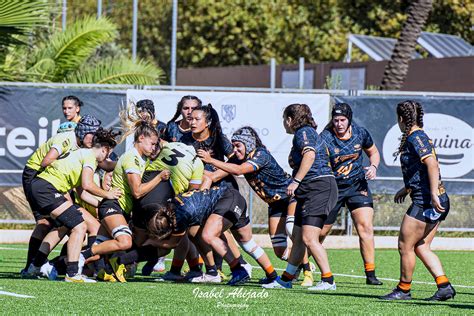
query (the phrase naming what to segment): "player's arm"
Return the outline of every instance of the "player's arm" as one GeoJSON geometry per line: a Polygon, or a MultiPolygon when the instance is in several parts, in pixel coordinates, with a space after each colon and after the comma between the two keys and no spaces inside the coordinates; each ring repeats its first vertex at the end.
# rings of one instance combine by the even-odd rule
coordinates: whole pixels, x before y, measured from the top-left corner
{"type": "Polygon", "coordinates": [[[380,156],[379,152],[375,144],[368,148],[364,149],[364,151],[367,155],[369,159],[370,165],[370,166],[365,168],[366,170],[366,175],[367,179],[371,180],[376,178],[376,175],[378,167],[380,163],[380,156]]]}
{"type": "Polygon", "coordinates": [[[99,204],[99,200],[93,195],[80,187],[79,187],[77,188],[76,189],[77,193],[79,196],[81,200],[92,206],[97,208],[99,204]]]}
{"type": "Polygon", "coordinates": [[[114,188],[109,191],[104,190],[97,185],[94,181],[94,171],[90,166],[85,166],[82,171],[81,180],[81,185],[83,189],[93,195],[101,197],[108,199],[118,199],[122,195],[122,191],[118,188],[114,188]]]}
{"type": "Polygon", "coordinates": [[[170,170],[163,170],[150,181],[146,183],[142,183],[142,179],[140,175],[136,173],[127,173],[127,178],[129,186],[131,190],[132,195],[135,199],[139,199],[147,194],[156,186],[163,180],[168,180],[170,175],[170,170]]]}
{"type": "Polygon", "coordinates": [[[203,160],[203,162],[211,164],[217,168],[222,170],[230,174],[238,176],[249,173],[253,172],[257,169],[255,166],[247,162],[240,165],[231,163],[228,163],[212,158],[208,152],[204,150],[200,149],[197,152],[198,156],[203,160]]]}
{"type": "Polygon", "coordinates": [[[41,167],[44,168],[45,168],[53,162],[58,159],[58,158],[60,154],[57,148],[52,147],[43,159],[41,163],[41,167]]]}
{"type": "Polygon", "coordinates": [[[287,193],[290,197],[294,195],[294,191],[298,188],[299,184],[304,178],[310,169],[314,162],[316,155],[314,149],[310,148],[303,151],[303,157],[299,168],[295,176],[294,177],[295,181],[294,181],[289,185],[287,189],[287,193]]]}
{"type": "Polygon", "coordinates": [[[427,167],[428,176],[430,188],[432,204],[438,212],[443,212],[446,210],[442,206],[439,200],[438,194],[439,178],[439,166],[437,161],[434,155],[429,155],[424,159],[422,161],[427,167]]]}

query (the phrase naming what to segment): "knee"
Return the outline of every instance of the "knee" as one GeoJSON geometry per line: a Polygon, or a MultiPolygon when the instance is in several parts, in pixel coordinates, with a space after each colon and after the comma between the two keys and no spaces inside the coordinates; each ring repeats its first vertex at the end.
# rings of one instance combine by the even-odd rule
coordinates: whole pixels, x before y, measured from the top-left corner
{"type": "Polygon", "coordinates": [[[304,243],[306,247],[315,246],[316,246],[320,244],[319,241],[320,236],[316,237],[319,239],[315,240],[314,236],[310,236],[306,234],[303,234],[302,238],[303,242],[304,243]]]}
{"type": "Polygon", "coordinates": [[[87,230],[87,226],[85,222],[81,222],[73,228],[71,229],[71,233],[75,233],[83,235],[85,235],[87,230]]]}
{"type": "Polygon", "coordinates": [[[116,240],[120,249],[120,251],[124,251],[130,249],[132,246],[132,238],[129,236],[121,236],[116,240]]]}
{"type": "Polygon", "coordinates": [[[399,240],[398,243],[398,250],[401,256],[402,255],[413,251],[413,245],[410,245],[402,240],[399,240]]]}
{"type": "Polygon", "coordinates": [[[373,238],[374,233],[373,229],[373,225],[368,223],[364,223],[359,225],[358,224],[357,230],[359,235],[361,239],[368,239],[373,238]]]}
{"type": "Polygon", "coordinates": [[[419,257],[423,255],[425,253],[431,250],[429,246],[425,244],[421,244],[423,245],[417,245],[414,250],[416,255],[419,257]]]}
{"type": "Polygon", "coordinates": [[[202,240],[206,243],[210,245],[211,245],[214,239],[219,237],[214,236],[214,235],[207,231],[203,231],[201,235],[202,240]]]}

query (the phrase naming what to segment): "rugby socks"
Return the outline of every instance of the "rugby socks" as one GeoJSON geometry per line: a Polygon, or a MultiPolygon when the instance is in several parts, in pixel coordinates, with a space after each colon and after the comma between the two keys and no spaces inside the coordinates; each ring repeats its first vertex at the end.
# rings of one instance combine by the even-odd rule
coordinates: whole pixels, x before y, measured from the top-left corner
{"type": "Polygon", "coordinates": [[[206,270],[206,274],[213,276],[217,276],[218,274],[216,265],[210,266],[205,265],[207,266],[205,266],[206,270]]]}
{"type": "Polygon", "coordinates": [[[266,275],[267,278],[273,280],[277,278],[278,276],[273,266],[270,264],[268,267],[264,268],[266,275]]]}
{"type": "Polygon", "coordinates": [[[181,270],[184,264],[184,261],[182,260],[177,259],[173,258],[170,270],[170,272],[174,274],[179,275],[181,274],[181,270]]]}
{"type": "Polygon", "coordinates": [[[298,267],[302,269],[303,269],[304,272],[309,271],[311,272],[311,270],[309,262],[302,264],[298,267]]]}
{"type": "Polygon", "coordinates": [[[74,261],[76,262],[69,262],[67,263],[66,272],[67,276],[72,277],[78,273],[78,261],[74,261]]]}
{"type": "Polygon", "coordinates": [[[92,250],[92,247],[91,247],[87,249],[83,251],[82,250],[82,254],[86,260],[91,257],[95,255],[93,254],[92,250]]]}
{"type": "Polygon", "coordinates": [[[38,252],[40,247],[42,243],[42,239],[38,239],[32,236],[29,241],[28,251],[27,256],[27,260],[25,268],[25,270],[27,270],[30,264],[33,262],[34,258],[38,252]]]}
{"type": "Polygon", "coordinates": [[[406,293],[410,292],[411,286],[412,281],[408,282],[402,281],[400,280],[398,285],[397,286],[398,289],[403,292],[406,293]]]}
{"type": "Polygon", "coordinates": [[[281,277],[282,280],[286,282],[290,281],[294,279],[297,271],[298,270],[298,266],[293,265],[289,263],[288,263],[286,268],[281,277]]]}
{"type": "Polygon", "coordinates": [[[34,259],[33,260],[33,265],[37,267],[40,267],[47,262],[48,254],[44,254],[43,252],[39,251],[38,251],[34,259]]]}
{"type": "Polygon", "coordinates": [[[332,273],[333,272],[327,272],[329,273],[325,273],[321,274],[321,281],[326,282],[330,284],[333,284],[334,282],[334,277],[332,273]]]}
{"type": "Polygon", "coordinates": [[[91,248],[92,247],[96,240],[97,236],[88,236],[87,241],[87,248],[91,248]]]}
{"type": "Polygon", "coordinates": [[[242,254],[238,259],[241,265],[243,265],[247,264],[247,263],[243,257],[242,254]]]}
{"type": "Polygon", "coordinates": [[[242,269],[242,266],[238,258],[234,259],[230,264],[229,262],[230,270],[233,272],[237,270],[242,269]]]}
{"type": "Polygon", "coordinates": [[[191,271],[196,271],[200,272],[202,268],[202,263],[201,265],[199,261],[199,257],[198,257],[190,260],[188,260],[188,265],[191,271]]]}
{"type": "Polygon", "coordinates": [[[373,263],[366,263],[364,264],[366,277],[375,277],[375,264],[373,263]]]}
{"type": "Polygon", "coordinates": [[[118,256],[117,263],[126,265],[138,262],[139,255],[137,249],[135,249],[118,256]]]}
{"type": "Polygon", "coordinates": [[[60,256],[67,256],[67,240],[63,245],[60,252],[60,256]]]}
{"type": "Polygon", "coordinates": [[[451,284],[446,276],[447,275],[443,275],[435,278],[435,282],[436,282],[438,288],[444,288],[449,286],[451,284]]]}
{"type": "Polygon", "coordinates": [[[216,265],[218,270],[222,270],[223,259],[218,253],[214,252],[213,251],[213,255],[214,261],[216,265]]]}

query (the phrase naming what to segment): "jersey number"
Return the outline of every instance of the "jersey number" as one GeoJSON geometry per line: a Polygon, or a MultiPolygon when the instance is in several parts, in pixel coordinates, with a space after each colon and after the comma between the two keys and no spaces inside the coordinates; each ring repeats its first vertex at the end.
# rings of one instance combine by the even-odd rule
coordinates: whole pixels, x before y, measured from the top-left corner
{"type": "Polygon", "coordinates": [[[162,159],[161,160],[166,164],[170,166],[176,166],[178,163],[178,158],[184,157],[185,155],[179,151],[175,149],[172,149],[173,154],[169,155],[169,157],[162,157],[162,159]]]}

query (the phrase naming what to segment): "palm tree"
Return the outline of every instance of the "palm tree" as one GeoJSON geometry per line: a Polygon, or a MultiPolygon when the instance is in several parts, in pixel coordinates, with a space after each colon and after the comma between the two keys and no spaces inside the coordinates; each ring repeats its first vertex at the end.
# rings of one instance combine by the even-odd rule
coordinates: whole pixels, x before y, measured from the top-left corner
{"type": "Polygon", "coordinates": [[[391,58],[386,67],[382,81],[381,88],[383,90],[400,90],[408,73],[408,65],[412,55],[415,51],[417,40],[422,30],[425,25],[432,7],[432,0],[415,0],[410,2],[410,4],[407,10],[407,18],[403,26],[402,31],[395,45],[391,58]]]}
{"type": "Polygon", "coordinates": [[[53,30],[52,35],[44,39],[39,37],[33,38],[32,29],[39,24],[29,16],[34,14],[38,17],[48,17],[40,21],[44,27],[49,24],[49,10],[53,4],[43,0],[29,1],[11,0],[11,2],[26,3],[33,4],[27,11],[23,5],[18,4],[19,10],[10,5],[1,6],[0,12],[0,47],[9,47],[3,50],[3,56],[0,60],[0,81],[58,82],[71,83],[103,83],[148,85],[157,84],[163,75],[163,71],[148,61],[139,60],[133,63],[129,57],[111,58],[104,57],[97,62],[92,58],[100,47],[115,40],[118,34],[116,25],[111,22],[106,18],[97,19],[90,17],[74,21],[64,32],[60,30],[53,30]],[[32,48],[26,46],[19,39],[29,34],[32,48]]]}

